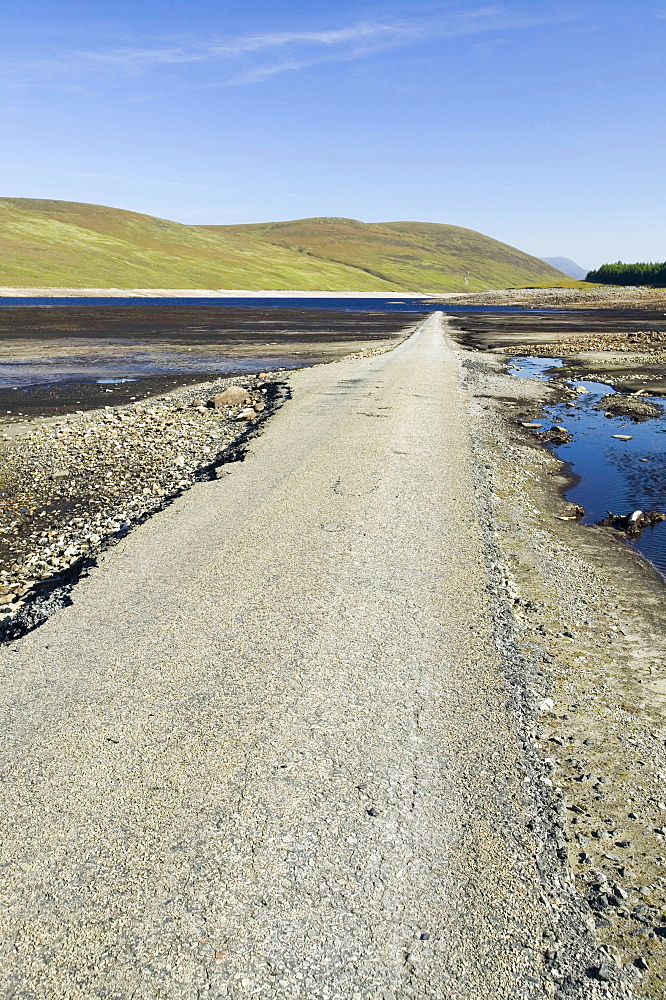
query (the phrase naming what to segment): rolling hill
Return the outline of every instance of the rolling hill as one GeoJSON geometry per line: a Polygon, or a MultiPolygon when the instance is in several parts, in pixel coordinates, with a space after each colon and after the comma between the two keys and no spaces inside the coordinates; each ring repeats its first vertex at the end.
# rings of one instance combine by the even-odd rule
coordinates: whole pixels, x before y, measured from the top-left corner
{"type": "Polygon", "coordinates": [[[208,226],[203,228],[217,233],[253,236],[282,247],[291,249],[316,259],[351,266],[403,290],[418,291],[475,291],[483,289],[560,283],[567,279],[562,273],[540,260],[473,230],[443,224],[410,222],[365,223],[343,218],[315,218],[285,222],[238,226],[208,226]]]}
{"type": "Polygon", "coordinates": [[[190,226],[119,209],[73,202],[14,198],[0,198],[0,285],[12,287],[63,287],[276,289],[439,292],[567,283],[571,279],[541,261],[472,230],[437,224],[403,222],[370,224],[344,219],[313,219],[243,226],[190,226]]]}

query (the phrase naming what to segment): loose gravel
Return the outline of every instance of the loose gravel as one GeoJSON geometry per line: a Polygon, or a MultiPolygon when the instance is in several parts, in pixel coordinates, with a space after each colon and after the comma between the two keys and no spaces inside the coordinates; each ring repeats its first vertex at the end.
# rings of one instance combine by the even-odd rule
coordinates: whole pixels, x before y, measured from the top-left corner
{"type": "MultiPolygon", "coordinates": [[[[518,688],[532,704],[525,718],[525,748],[545,771],[558,818],[551,829],[555,851],[573,881],[566,880],[584,920],[600,943],[596,964],[605,979],[595,985],[600,995],[635,995],[660,1000],[666,991],[666,662],[664,583],[646,562],[610,531],[559,519],[570,509],[558,492],[568,483],[558,459],[537,444],[534,434],[522,425],[538,418],[539,406],[558,390],[550,385],[511,377],[496,358],[463,351],[467,383],[472,394],[476,451],[487,479],[489,502],[488,530],[496,553],[502,614],[525,674],[518,688]]],[[[536,812],[542,821],[549,814],[546,806],[536,812]]]]}
{"type": "Polygon", "coordinates": [[[43,621],[64,599],[81,572],[93,563],[98,553],[198,481],[215,478],[218,467],[241,456],[248,440],[287,395],[279,374],[227,379],[198,385],[145,402],[52,419],[5,442],[1,449],[0,496],[0,639],[14,638],[43,621]],[[232,386],[240,386],[245,401],[215,407],[213,397],[232,386]]]}

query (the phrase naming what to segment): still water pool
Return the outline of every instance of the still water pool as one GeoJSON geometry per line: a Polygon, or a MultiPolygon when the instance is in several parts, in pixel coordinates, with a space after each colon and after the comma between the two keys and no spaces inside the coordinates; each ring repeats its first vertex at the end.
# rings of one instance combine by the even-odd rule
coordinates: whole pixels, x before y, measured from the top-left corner
{"type": "MultiPolygon", "coordinates": [[[[572,443],[549,447],[569,468],[574,477],[574,483],[566,492],[566,499],[585,508],[583,523],[592,524],[604,517],[609,510],[622,515],[637,509],[666,511],[666,415],[639,423],[625,416],[605,417],[605,410],[594,408],[601,398],[615,391],[603,382],[583,380],[566,382],[579,395],[573,407],[563,402],[542,408],[538,419],[546,429],[553,424],[566,427],[573,435],[572,443]],[[631,440],[623,441],[613,438],[615,434],[631,435],[631,440]]],[[[642,536],[630,542],[666,576],[666,522],[644,530],[642,536]]],[[[510,371],[519,377],[546,380],[552,378],[563,364],[562,359],[515,357],[510,360],[510,371]]],[[[645,397],[664,407],[664,398],[645,397]]]]}

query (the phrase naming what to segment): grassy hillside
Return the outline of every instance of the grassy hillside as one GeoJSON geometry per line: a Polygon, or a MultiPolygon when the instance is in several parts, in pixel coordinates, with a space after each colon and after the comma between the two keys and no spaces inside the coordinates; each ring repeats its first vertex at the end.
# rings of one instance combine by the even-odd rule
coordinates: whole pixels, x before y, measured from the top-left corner
{"type": "Polygon", "coordinates": [[[0,286],[229,288],[248,289],[301,289],[379,291],[391,289],[387,282],[346,266],[306,257],[292,250],[261,241],[259,235],[217,233],[127,211],[73,202],[0,198],[0,286]]]}
{"type": "Polygon", "coordinates": [[[72,202],[0,198],[0,285],[10,286],[281,289],[373,291],[473,291],[505,287],[568,283],[565,275],[539,260],[476,232],[452,226],[411,222],[370,224],[344,219],[312,219],[243,226],[188,226],[123,210],[72,202]]]}
{"type": "Polygon", "coordinates": [[[368,224],[341,218],[314,218],[287,222],[240,226],[201,227],[212,233],[252,236],[315,258],[348,265],[402,289],[414,291],[475,291],[494,288],[551,284],[559,284],[570,280],[559,271],[542,261],[475,231],[459,227],[432,223],[402,222],[368,224]]]}

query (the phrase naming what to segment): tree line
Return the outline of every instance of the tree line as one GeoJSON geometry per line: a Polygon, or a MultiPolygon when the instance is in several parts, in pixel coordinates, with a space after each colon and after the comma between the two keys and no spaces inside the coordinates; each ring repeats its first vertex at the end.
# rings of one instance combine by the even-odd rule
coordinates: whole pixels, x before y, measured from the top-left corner
{"type": "Polygon", "coordinates": [[[621,285],[647,285],[666,286],[666,263],[644,263],[626,264],[619,261],[611,264],[604,264],[599,268],[588,273],[585,280],[591,282],[621,285]]]}

